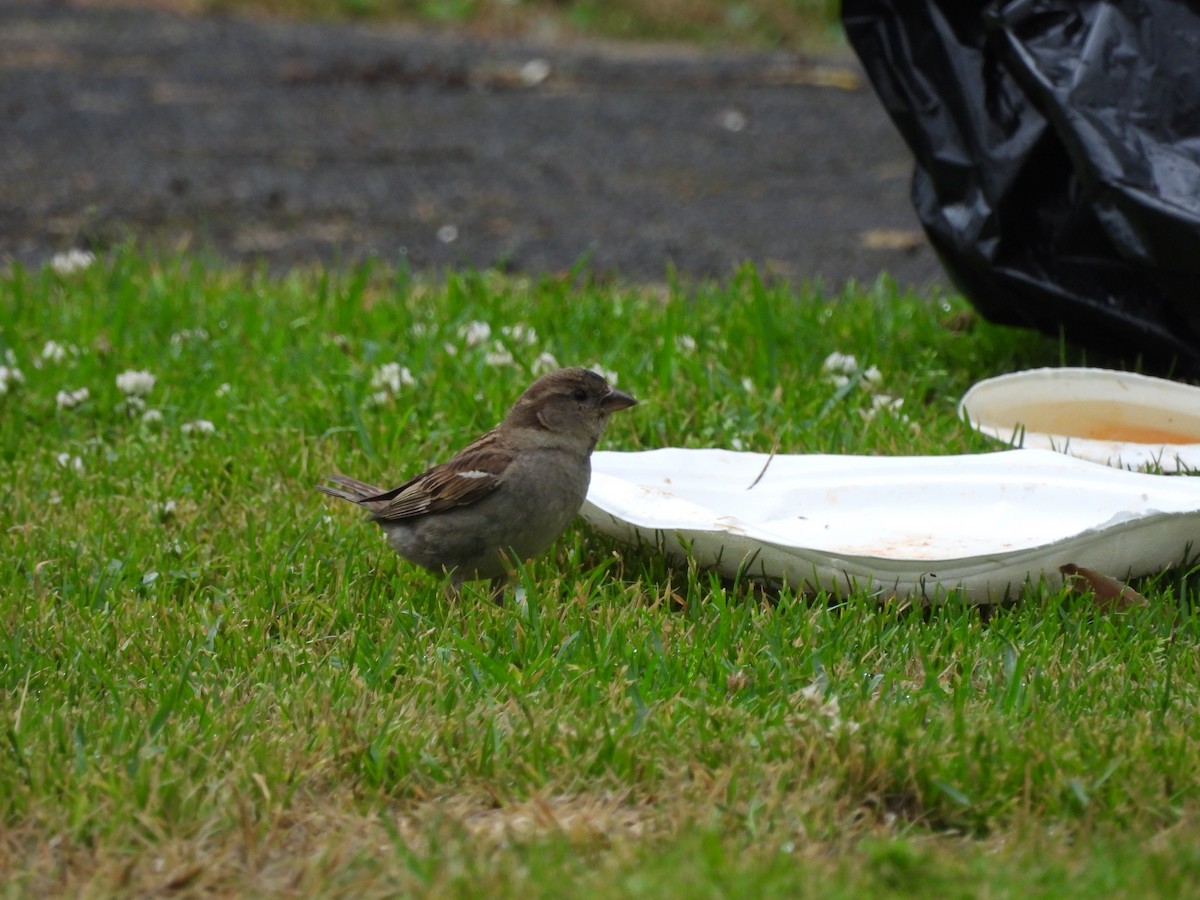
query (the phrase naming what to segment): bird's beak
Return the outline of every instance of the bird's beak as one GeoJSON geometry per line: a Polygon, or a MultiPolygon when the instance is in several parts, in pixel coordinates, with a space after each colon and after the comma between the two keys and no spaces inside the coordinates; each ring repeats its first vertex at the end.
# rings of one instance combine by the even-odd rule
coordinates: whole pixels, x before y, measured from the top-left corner
{"type": "Polygon", "coordinates": [[[637,404],[639,402],[630,395],[618,390],[612,389],[600,402],[601,407],[607,412],[613,412],[629,408],[637,404]]]}

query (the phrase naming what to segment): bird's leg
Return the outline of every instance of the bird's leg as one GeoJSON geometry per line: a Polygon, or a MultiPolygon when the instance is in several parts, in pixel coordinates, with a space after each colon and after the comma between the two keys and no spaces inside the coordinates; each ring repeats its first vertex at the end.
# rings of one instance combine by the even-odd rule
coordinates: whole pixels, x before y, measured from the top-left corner
{"type": "Polygon", "coordinates": [[[500,576],[490,580],[490,590],[489,595],[492,601],[498,605],[503,605],[505,587],[508,580],[507,576],[500,576]]]}
{"type": "Polygon", "coordinates": [[[504,570],[504,574],[494,577],[490,581],[490,588],[489,595],[493,602],[499,605],[503,605],[505,588],[508,582],[516,576],[517,568],[513,563],[514,552],[506,548],[498,551],[504,570]]]}

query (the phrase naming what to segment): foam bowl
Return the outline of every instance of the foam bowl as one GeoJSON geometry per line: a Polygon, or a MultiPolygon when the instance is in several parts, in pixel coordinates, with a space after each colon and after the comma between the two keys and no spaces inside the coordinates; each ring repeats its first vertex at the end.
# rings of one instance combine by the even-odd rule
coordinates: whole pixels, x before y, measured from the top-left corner
{"type": "Polygon", "coordinates": [[[881,457],[834,455],[774,455],[707,449],[667,448],[642,452],[598,452],[593,455],[593,477],[582,515],[593,527],[622,541],[649,545],[677,560],[690,559],[730,576],[741,574],[783,582],[797,589],[839,591],[866,589],[882,596],[905,595],[936,603],[955,591],[971,602],[988,603],[1016,596],[1026,583],[1062,584],[1061,565],[1074,564],[1120,579],[1163,569],[1196,553],[1200,534],[1200,479],[1170,478],[1101,466],[1045,450],[1015,450],[963,456],[881,457]]]}
{"type": "Polygon", "coordinates": [[[958,411],[980,432],[1015,446],[1053,450],[1102,464],[1129,468],[1158,467],[1165,473],[1200,469],[1200,388],[1148,376],[1095,368],[1041,368],[991,378],[975,384],[961,399],[958,411]]]}

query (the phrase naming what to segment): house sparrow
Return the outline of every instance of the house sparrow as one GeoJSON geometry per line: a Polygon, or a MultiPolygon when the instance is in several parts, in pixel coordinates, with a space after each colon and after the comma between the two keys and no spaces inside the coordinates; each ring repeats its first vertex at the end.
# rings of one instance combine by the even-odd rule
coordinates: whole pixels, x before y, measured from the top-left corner
{"type": "Polygon", "coordinates": [[[584,368],[565,368],[540,377],[518,399],[503,421],[447,461],[388,491],[342,475],[329,476],[330,485],[319,485],[322,492],[362,505],[383,528],[392,547],[404,558],[436,573],[450,573],[450,591],[457,594],[464,580],[491,579],[494,597],[499,598],[511,564],[539,554],[557,538],[581,508],[591,479],[590,457],[612,413],[636,405],[634,397],[613,388],[600,376],[584,368]]]}

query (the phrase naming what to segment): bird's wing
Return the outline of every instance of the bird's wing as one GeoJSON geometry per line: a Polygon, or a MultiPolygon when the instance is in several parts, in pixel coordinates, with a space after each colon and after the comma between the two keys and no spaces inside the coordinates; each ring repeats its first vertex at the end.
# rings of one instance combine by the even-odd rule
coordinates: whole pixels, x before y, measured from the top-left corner
{"type": "Polygon", "coordinates": [[[511,451],[496,445],[489,433],[447,462],[434,467],[397,488],[359,501],[365,507],[371,511],[376,521],[400,520],[474,503],[498,489],[513,458],[511,451]]]}
{"type": "Polygon", "coordinates": [[[323,485],[317,485],[318,489],[327,494],[356,503],[380,494],[382,489],[378,487],[344,475],[337,474],[328,476],[326,480],[337,486],[323,485]]]}

